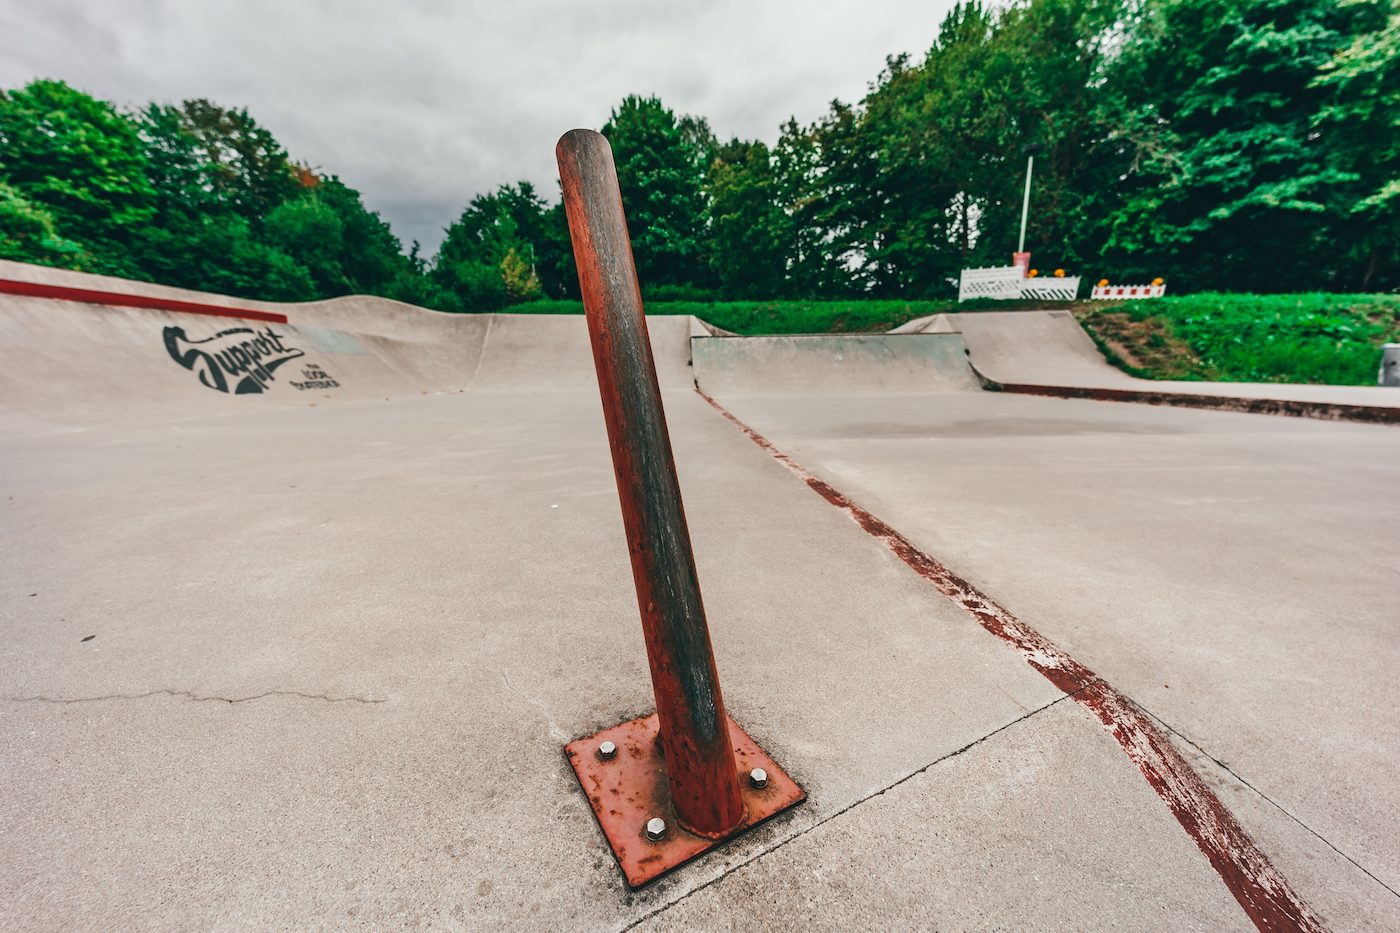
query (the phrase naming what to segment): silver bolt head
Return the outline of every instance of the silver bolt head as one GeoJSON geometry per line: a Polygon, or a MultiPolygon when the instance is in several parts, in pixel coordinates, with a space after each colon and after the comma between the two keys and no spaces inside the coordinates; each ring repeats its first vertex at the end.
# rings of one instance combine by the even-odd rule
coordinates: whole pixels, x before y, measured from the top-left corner
{"type": "Polygon", "coordinates": [[[597,750],[599,757],[606,760],[613,758],[616,754],[617,749],[614,743],[610,741],[606,741],[601,743],[597,750]]]}
{"type": "Polygon", "coordinates": [[[651,818],[646,825],[646,830],[647,838],[652,841],[658,841],[666,835],[667,829],[666,823],[661,818],[651,818]]]}
{"type": "Polygon", "coordinates": [[[754,788],[761,789],[766,787],[768,776],[766,770],[759,768],[755,768],[750,772],[749,779],[750,783],[754,788]]]}

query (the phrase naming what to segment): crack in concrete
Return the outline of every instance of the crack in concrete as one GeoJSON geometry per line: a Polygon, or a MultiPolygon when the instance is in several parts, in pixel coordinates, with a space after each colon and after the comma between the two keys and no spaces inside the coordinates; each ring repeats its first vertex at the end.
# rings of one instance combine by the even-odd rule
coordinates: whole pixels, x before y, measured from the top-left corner
{"type": "Polygon", "coordinates": [[[1198,743],[1186,736],[1155,714],[1143,708],[1146,713],[1164,730],[1179,739],[1258,796],[1272,807],[1302,828],[1391,894],[1400,899],[1400,893],[1373,874],[1362,865],[1294,814],[1242,777],[1228,765],[1208,752],[1198,743]]]}
{"type": "Polygon", "coordinates": [[[567,743],[570,739],[553,718],[548,706],[541,700],[518,688],[513,685],[505,668],[501,668],[500,671],[504,684],[509,692],[525,700],[540,709],[548,723],[548,736],[558,741],[567,743]]]}
{"type": "Polygon", "coordinates": [[[925,765],[899,778],[883,788],[851,802],[810,825],[731,865],[723,868],[717,876],[701,883],[618,929],[618,933],[623,933],[668,910],[691,896],[712,886],[738,870],[803,837],[818,828],[875,799],[927,772],[935,766],[961,755],[1012,727],[1046,711],[1061,703],[1074,698],[1076,694],[1092,685],[1088,684],[1073,693],[1067,693],[1010,721],[961,747],[936,758],[925,765]]]}
{"type": "Polygon", "coordinates": [[[354,696],[334,697],[323,694],[312,694],[295,691],[275,690],[244,697],[201,696],[189,691],[163,689],[134,694],[115,694],[95,697],[57,698],[44,696],[20,697],[0,697],[0,702],[23,703],[42,703],[62,705],[100,702],[112,700],[135,700],[158,696],[184,697],[193,702],[223,702],[231,705],[274,696],[287,696],[326,701],[330,703],[351,702],[366,704],[377,704],[388,700],[354,696]]]}

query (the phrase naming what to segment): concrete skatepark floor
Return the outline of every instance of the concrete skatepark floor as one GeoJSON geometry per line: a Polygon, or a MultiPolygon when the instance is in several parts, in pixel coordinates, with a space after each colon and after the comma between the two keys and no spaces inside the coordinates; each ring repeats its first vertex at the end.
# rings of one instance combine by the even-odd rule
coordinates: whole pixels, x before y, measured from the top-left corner
{"type": "MultiPolygon", "coordinates": [[[[338,388],[218,394],[170,359],[160,332],[182,325],[193,339],[232,325],[176,313],[4,298],[6,582],[0,712],[0,928],[20,930],[640,929],[1227,930],[1257,928],[1226,882],[1106,726],[744,434],[695,391],[688,345],[705,332],[684,318],[650,323],[728,711],[806,788],[809,801],[650,886],[628,891],[562,753],[562,744],[653,708],[605,435],[581,318],[451,321],[393,304],[287,308],[288,321],[338,388]]],[[[957,375],[919,392],[844,384],[834,396],[749,380],[706,386],[721,407],[1111,683],[1153,719],[1311,911],[1296,928],[1400,929],[1395,617],[1396,427],[983,393],[957,375]]]]}

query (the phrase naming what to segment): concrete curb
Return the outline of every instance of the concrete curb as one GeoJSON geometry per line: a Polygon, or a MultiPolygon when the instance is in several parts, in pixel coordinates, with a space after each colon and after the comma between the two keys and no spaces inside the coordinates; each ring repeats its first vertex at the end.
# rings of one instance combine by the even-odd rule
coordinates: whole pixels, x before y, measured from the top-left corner
{"type": "Polygon", "coordinates": [[[973,369],[985,390],[991,391],[1071,399],[1085,399],[1294,417],[1378,424],[1400,424],[1400,408],[1274,399],[1086,387],[1034,385],[996,382],[978,372],[973,369]]]}

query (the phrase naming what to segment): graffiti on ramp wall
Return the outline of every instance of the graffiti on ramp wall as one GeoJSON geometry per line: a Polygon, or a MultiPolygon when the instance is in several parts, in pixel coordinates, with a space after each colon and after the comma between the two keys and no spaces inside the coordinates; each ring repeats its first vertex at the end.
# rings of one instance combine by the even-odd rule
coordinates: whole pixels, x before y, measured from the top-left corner
{"type": "MultiPolygon", "coordinates": [[[[233,384],[233,394],[261,394],[275,379],[274,372],[285,363],[306,356],[304,351],[287,343],[287,336],[276,332],[269,326],[262,330],[243,327],[223,330],[204,340],[191,340],[181,327],[166,327],[163,334],[165,345],[171,357],[184,368],[196,374],[202,384],[217,391],[227,393],[233,384]]],[[[289,381],[290,385],[300,390],[340,387],[339,383],[317,365],[302,369],[305,381],[289,381]]]]}

